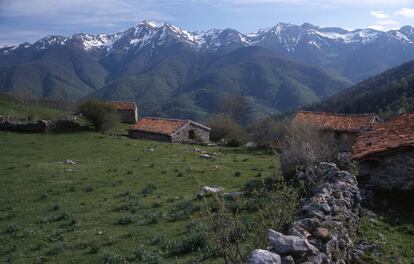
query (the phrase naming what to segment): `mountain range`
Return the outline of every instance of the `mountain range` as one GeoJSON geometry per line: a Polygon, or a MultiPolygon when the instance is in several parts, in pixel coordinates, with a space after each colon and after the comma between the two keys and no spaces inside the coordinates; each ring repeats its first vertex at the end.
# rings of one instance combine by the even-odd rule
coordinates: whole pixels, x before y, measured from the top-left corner
{"type": "Polygon", "coordinates": [[[241,92],[247,96],[258,115],[289,110],[305,104],[314,103],[333,95],[349,87],[354,83],[410,60],[414,58],[414,28],[408,26],[386,32],[369,29],[347,30],[339,28],[318,27],[310,24],[296,25],[284,23],[249,34],[243,34],[233,29],[214,29],[202,32],[189,32],[169,24],[160,24],[150,21],[143,21],[135,26],[116,34],[76,34],[70,37],[48,36],[32,44],[28,43],[0,49],[0,91],[30,96],[77,100],[92,97],[108,100],[132,100],[138,102],[143,114],[194,118],[199,119],[205,117],[214,109],[216,100],[224,93],[241,92]]]}

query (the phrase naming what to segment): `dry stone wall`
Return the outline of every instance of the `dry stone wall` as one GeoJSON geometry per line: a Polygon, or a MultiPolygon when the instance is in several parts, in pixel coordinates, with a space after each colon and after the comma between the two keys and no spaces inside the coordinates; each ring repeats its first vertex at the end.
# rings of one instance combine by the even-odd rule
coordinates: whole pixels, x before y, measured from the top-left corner
{"type": "Polygon", "coordinates": [[[249,255],[247,262],[248,264],[295,263],[313,263],[317,264],[332,263],[351,263],[358,258],[357,252],[354,248],[353,239],[359,222],[360,206],[361,198],[355,176],[346,171],[339,170],[334,163],[322,163],[312,166],[298,173],[295,179],[304,183],[309,195],[303,199],[301,209],[289,229],[289,233],[285,235],[272,230],[267,231],[270,245],[266,250],[256,250],[249,255]]]}

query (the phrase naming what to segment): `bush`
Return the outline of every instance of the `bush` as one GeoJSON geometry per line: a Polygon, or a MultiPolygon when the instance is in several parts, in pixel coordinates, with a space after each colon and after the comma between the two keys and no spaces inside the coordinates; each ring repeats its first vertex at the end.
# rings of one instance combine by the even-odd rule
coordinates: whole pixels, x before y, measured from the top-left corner
{"type": "Polygon", "coordinates": [[[134,216],[132,215],[127,215],[125,216],[124,216],[117,220],[116,223],[118,225],[128,225],[134,222],[134,216]]]}
{"type": "Polygon", "coordinates": [[[79,106],[79,110],[85,118],[94,128],[97,132],[101,131],[105,131],[115,127],[118,122],[119,124],[119,118],[115,112],[114,108],[111,104],[103,102],[93,100],[89,100],[84,102],[79,106]]]}
{"type": "Polygon", "coordinates": [[[154,184],[148,184],[143,188],[142,192],[141,192],[144,197],[154,192],[157,188],[154,184]]]}
{"type": "Polygon", "coordinates": [[[270,228],[280,232],[284,232],[293,220],[296,213],[299,200],[298,195],[295,189],[285,184],[280,180],[270,179],[266,182],[259,183],[257,180],[249,184],[249,195],[239,197],[233,200],[226,200],[225,198],[216,196],[214,201],[207,202],[201,218],[198,222],[207,233],[208,244],[206,243],[203,250],[209,254],[222,257],[225,263],[245,263],[247,255],[253,250],[257,248],[265,248],[268,242],[266,232],[270,228]],[[254,209],[254,215],[251,209],[254,209]]]}
{"type": "Polygon", "coordinates": [[[255,143],[257,147],[263,148],[267,148],[272,147],[275,141],[277,141],[278,137],[282,136],[284,133],[286,125],[286,120],[282,119],[278,120],[275,118],[269,117],[265,118],[259,119],[254,122],[248,127],[248,131],[250,139],[255,143]]]}
{"type": "Polygon", "coordinates": [[[174,255],[182,255],[202,250],[208,245],[209,235],[206,229],[200,224],[195,222],[191,222],[190,224],[186,226],[186,231],[184,235],[176,242],[175,249],[171,253],[174,255]]]}
{"type": "Polygon", "coordinates": [[[243,128],[236,123],[233,119],[226,115],[222,114],[219,114],[212,117],[209,122],[209,126],[211,129],[210,135],[210,139],[215,142],[225,142],[229,145],[236,147],[240,146],[247,141],[247,137],[245,132],[243,128]]]}
{"type": "Polygon", "coordinates": [[[168,220],[172,222],[180,220],[184,220],[189,218],[191,215],[193,213],[200,210],[200,206],[193,203],[193,202],[189,200],[185,200],[179,202],[172,206],[171,210],[168,213],[168,220]]]}
{"type": "Polygon", "coordinates": [[[141,245],[133,252],[133,256],[132,260],[134,261],[139,260],[143,262],[143,263],[152,264],[162,264],[166,263],[166,262],[163,257],[158,250],[152,250],[148,249],[141,245]]]}
{"type": "Polygon", "coordinates": [[[107,251],[108,252],[105,252],[101,258],[100,263],[105,264],[113,264],[122,263],[122,258],[117,255],[111,252],[107,251]]]}
{"type": "Polygon", "coordinates": [[[334,140],[330,134],[324,132],[317,128],[307,124],[292,123],[292,124],[286,127],[286,134],[278,140],[281,153],[280,158],[282,171],[285,177],[289,177],[295,174],[299,170],[315,163],[325,161],[329,162],[334,161],[335,151],[336,153],[334,140]]]}

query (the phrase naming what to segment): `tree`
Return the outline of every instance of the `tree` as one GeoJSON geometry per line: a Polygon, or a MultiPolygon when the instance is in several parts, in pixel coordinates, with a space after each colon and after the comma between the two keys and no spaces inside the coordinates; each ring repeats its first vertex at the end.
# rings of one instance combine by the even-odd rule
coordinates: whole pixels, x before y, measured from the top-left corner
{"type": "Polygon", "coordinates": [[[101,102],[94,100],[89,100],[84,102],[79,106],[79,110],[88,122],[92,124],[96,132],[105,131],[115,126],[119,121],[114,108],[111,104],[105,102],[101,102]]]}
{"type": "Polygon", "coordinates": [[[226,115],[219,114],[212,117],[209,122],[209,126],[211,129],[210,137],[212,141],[219,142],[224,140],[228,145],[235,146],[239,146],[246,141],[246,135],[244,129],[237,124],[233,119],[226,115]]]}
{"type": "Polygon", "coordinates": [[[244,126],[249,123],[251,112],[251,108],[250,103],[246,97],[239,92],[226,94],[220,98],[217,102],[216,107],[216,111],[218,114],[222,114],[227,116],[239,124],[244,126]]]}

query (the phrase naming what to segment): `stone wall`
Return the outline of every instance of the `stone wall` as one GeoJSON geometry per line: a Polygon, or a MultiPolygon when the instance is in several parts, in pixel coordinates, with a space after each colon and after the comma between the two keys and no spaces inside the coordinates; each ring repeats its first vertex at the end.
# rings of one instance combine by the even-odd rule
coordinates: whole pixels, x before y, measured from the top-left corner
{"type": "Polygon", "coordinates": [[[133,110],[132,109],[130,110],[117,110],[118,113],[120,117],[121,121],[121,122],[131,124],[135,124],[138,120],[138,111],[137,109],[133,110]]]}
{"type": "Polygon", "coordinates": [[[0,130],[7,131],[25,133],[43,133],[47,132],[48,128],[49,128],[50,122],[42,120],[40,120],[36,122],[18,122],[6,120],[2,120],[0,123],[0,130]]]}
{"type": "Polygon", "coordinates": [[[171,142],[171,138],[170,136],[156,133],[145,132],[134,130],[129,130],[129,137],[137,139],[142,139],[160,141],[167,142],[171,142]]]}
{"type": "Polygon", "coordinates": [[[361,200],[356,178],[348,172],[339,170],[334,163],[320,163],[319,165],[310,167],[297,174],[296,180],[304,183],[309,195],[303,201],[300,211],[289,229],[288,234],[284,235],[269,229],[268,236],[271,244],[267,250],[256,250],[249,255],[247,264],[294,263],[352,263],[357,257],[352,240],[358,226],[361,200]]]}
{"type": "Polygon", "coordinates": [[[181,130],[172,137],[172,142],[185,143],[201,143],[205,144],[209,143],[209,136],[210,132],[208,130],[200,128],[200,127],[190,124],[183,129],[181,130]],[[192,137],[190,134],[192,130],[193,132],[191,133],[194,133],[192,137]]]}
{"type": "Polygon", "coordinates": [[[362,161],[358,163],[359,173],[358,177],[360,182],[369,187],[376,189],[387,190],[393,190],[414,191],[414,150],[407,150],[392,153],[379,157],[373,158],[373,157],[362,161]]]}

